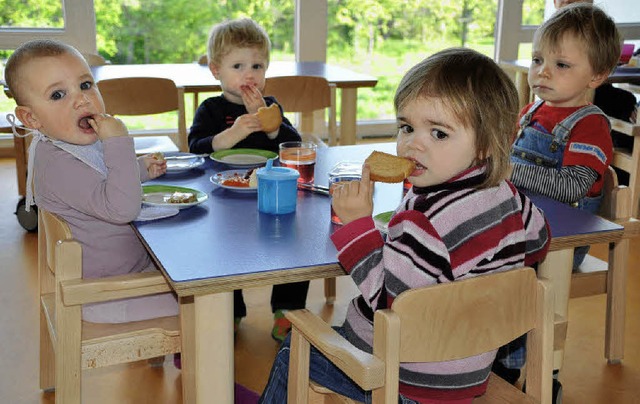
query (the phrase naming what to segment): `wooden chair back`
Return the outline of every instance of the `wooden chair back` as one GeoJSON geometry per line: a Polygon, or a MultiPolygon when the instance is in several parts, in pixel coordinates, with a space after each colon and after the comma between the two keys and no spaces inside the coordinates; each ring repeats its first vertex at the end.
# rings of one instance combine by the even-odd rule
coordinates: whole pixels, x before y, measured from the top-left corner
{"type": "Polygon", "coordinates": [[[100,55],[95,53],[83,53],[82,55],[90,66],[100,66],[108,64],[110,64],[110,62],[100,55]]]}
{"type": "MultiPolygon", "coordinates": [[[[404,362],[427,362],[453,360],[483,353],[496,349],[523,334],[527,334],[527,396],[512,385],[493,380],[496,376],[492,374],[487,392],[479,402],[495,402],[495,397],[509,397],[506,402],[518,402],[522,399],[551,404],[551,393],[553,362],[553,296],[545,281],[537,279],[532,268],[521,268],[499,273],[407,291],[398,296],[390,309],[376,311],[374,317],[374,346],[372,356],[356,350],[318,317],[305,310],[287,312],[287,317],[293,322],[289,378],[289,402],[308,403],[309,393],[308,369],[309,363],[309,343],[314,345],[365,390],[373,390],[373,403],[398,403],[399,363],[404,362]]],[[[325,389],[312,389],[314,395],[318,392],[336,394],[325,389]]]]}
{"type": "Polygon", "coordinates": [[[159,357],[180,351],[180,324],[178,316],[167,317],[127,323],[109,324],[82,322],[81,308],[83,304],[94,303],[167,292],[172,290],[161,273],[134,274],[95,279],[82,279],[82,247],[72,236],[69,226],[62,218],[41,208],[38,215],[39,224],[38,241],[40,298],[40,386],[43,390],[55,388],[57,403],[79,404],[81,400],[81,382],[82,370],[159,357]]]}
{"type": "Polygon", "coordinates": [[[623,134],[629,136],[633,139],[633,145],[632,150],[620,148],[615,148],[611,165],[629,174],[630,201],[631,205],[631,216],[637,218],[640,207],[640,122],[634,123],[626,122],[615,118],[609,117],[613,130],[623,134]]]}
{"type": "MultiPolygon", "coordinates": [[[[615,170],[610,165],[604,175],[603,194],[603,199],[599,211],[599,215],[608,220],[624,224],[629,221],[632,216],[632,192],[630,188],[619,184],[615,170]]],[[[577,272],[572,273],[571,279],[570,292],[569,296],[572,298],[589,296],[607,293],[608,275],[609,263],[587,255],[584,262],[580,267],[577,272]]]]}
{"type": "Polygon", "coordinates": [[[184,103],[184,89],[176,87],[173,81],[165,78],[147,77],[129,77],[125,78],[106,79],[98,81],[98,86],[102,95],[107,113],[115,115],[131,116],[144,115],[151,115],[177,111],[177,129],[173,128],[174,133],[172,137],[174,142],[181,151],[188,151],[186,121],[184,103]]]}
{"type": "Polygon", "coordinates": [[[335,87],[322,77],[308,76],[282,76],[267,78],[264,91],[264,96],[274,96],[285,112],[302,113],[300,131],[303,136],[311,136],[319,138],[314,130],[312,116],[313,111],[328,109],[328,140],[330,146],[337,144],[337,132],[335,98],[335,87]]]}

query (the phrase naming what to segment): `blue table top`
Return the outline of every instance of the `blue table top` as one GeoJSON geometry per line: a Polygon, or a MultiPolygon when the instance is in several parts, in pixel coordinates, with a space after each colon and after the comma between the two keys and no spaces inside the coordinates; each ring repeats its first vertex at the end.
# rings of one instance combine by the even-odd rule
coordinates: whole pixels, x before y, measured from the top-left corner
{"type": "MultiPolygon", "coordinates": [[[[217,187],[210,182],[210,177],[216,172],[230,170],[227,166],[208,159],[202,167],[178,174],[168,174],[148,183],[172,185],[198,189],[208,194],[208,200],[199,205],[183,210],[176,216],[149,222],[135,222],[133,226],[178,293],[185,289],[200,288],[211,290],[232,290],[240,287],[264,285],[311,278],[308,274],[294,280],[292,269],[329,268],[338,269],[337,252],[329,237],[336,228],[330,221],[330,197],[306,191],[298,191],[297,209],[295,213],[276,216],[257,212],[257,193],[241,193],[217,187]]],[[[532,196],[533,201],[544,210],[549,220],[553,237],[558,238],[621,230],[621,226],[544,197],[532,196]]],[[[395,143],[379,143],[318,149],[315,183],[327,186],[327,174],[331,167],[341,161],[363,161],[374,149],[395,154],[395,143]]],[[[395,209],[402,197],[402,185],[376,183],[374,195],[374,214],[395,209]]]]}

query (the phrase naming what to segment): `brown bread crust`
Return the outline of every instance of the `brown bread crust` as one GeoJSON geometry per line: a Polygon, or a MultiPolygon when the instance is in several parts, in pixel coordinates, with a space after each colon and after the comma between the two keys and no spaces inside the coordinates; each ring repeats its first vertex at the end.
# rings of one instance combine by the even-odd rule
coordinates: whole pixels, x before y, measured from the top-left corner
{"type": "Polygon", "coordinates": [[[275,103],[267,107],[262,107],[258,109],[257,114],[264,132],[272,132],[278,129],[282,122],[282,117],[278,105],[275,103]]]}
{"type": "Polygon", "coordinates": [[[365,160],[365,164],[368,164],[370,168],[370,179],[374,181],[390,183],[402,182],[405,179],[415,170],[415,162],[409,159],[392,155],[387,153],[377,151],[373,151],[369,157],[365,160]]]}

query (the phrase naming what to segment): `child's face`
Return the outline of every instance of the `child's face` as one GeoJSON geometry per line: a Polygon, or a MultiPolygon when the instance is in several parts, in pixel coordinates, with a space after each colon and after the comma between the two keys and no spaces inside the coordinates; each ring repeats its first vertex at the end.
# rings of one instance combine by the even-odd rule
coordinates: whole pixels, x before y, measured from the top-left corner
{"type": "Polygon", "coordinates": [[[35,58],[24,65],[21,75],[24,82],[25,105],[16,107],[16,113],[21,121],[30,128],[38,129],[49,137],[75,144],[84,145],[92,144],[98,139],[96,133],[87,122],[87,118],[99,113],[105,113],[104,103],[86,62],[77,55],[69,54],[64,54],[56,56],[35,58]]]}
{"type": "Polygon", "coordinates": [[[572,107],[586,105],[590,100],[588,96],[589,90],[598,87],[607,76],[606,74],[596,74],[593,70],[588,59],[586,45],[574,35],[567,33],[560,40],[556,49],[552,50],[550,46],[542,47],[536,41],[533,46],[532,60],[528,75],[528,82],[534,94],[546,101],[548,105],[560,107],[572,107]]]}
{"type": "Polygon", "coordinates": [[[422,187],[435,185],[445,182],[473,165],[476,160],[475,131],[464,126],[455,116],[452,110],[439,99],[428,97],[409,102],[404,108],[398,111],[397,121],[399,128],[397,144],[397,155],[409,158],[416,162],[416,169],[408,179],[415,186],[422,187]]]}
{"type": "Polygon", "coordinates": [[[231,102],[238,104],[243,104],[241,87],[246,86],[257,88],[260,92],[264,91],[266,70],[268,65],[267,60],[264,54],[260,49],[254,48],[237,48],[222,57],[220,64],[210,64],[210,69],[216,79],[220,81],[225,98],[231,102]]]}

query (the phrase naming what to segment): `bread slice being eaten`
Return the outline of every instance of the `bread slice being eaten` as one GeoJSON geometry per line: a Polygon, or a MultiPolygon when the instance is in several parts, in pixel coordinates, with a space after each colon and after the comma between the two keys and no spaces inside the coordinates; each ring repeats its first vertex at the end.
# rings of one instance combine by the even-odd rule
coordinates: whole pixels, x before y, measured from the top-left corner
{"type": "Polygon", "coordinates": [[[259,108],[257,112],[257,116],[260,121],[263,131],[268,133],[277,130],[280,126],[282,122],[282,118],[279,107],[275,102],[268,107],[263,107],[259,108]]]}
{"type": "Polygon", "coordinates": [[[408,177],[409,177],[416,167],[415,162],[409,159],[374,150],[364,162],[370,167],[370,180],[375,181],[389,183],[401,182],[408,177]]]}

